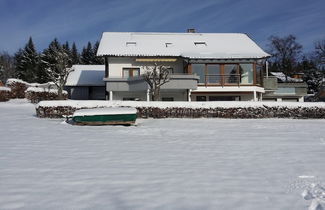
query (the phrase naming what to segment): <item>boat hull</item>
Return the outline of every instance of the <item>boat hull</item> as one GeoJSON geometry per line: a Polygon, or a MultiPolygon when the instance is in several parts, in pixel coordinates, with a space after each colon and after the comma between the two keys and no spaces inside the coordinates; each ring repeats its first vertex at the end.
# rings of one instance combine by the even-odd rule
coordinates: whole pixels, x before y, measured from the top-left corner
{"type": "Polygon", "coordinates": [[[113,115],[91,115],[79,116],[75,116],[72,118],[75,123],[75,124],[80,125],[131,125],[135,124],[136,118],[137,118],[136,114],[115,114],[113,115]]]}

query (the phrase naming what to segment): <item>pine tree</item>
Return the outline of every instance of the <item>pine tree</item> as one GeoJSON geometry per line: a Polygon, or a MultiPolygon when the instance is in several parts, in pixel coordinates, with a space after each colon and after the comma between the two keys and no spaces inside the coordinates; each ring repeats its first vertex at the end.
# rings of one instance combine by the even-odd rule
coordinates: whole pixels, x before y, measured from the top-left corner
{"type": "Polygon", "coordinates": [[[71,50],[71,56],[72,64],[79,64],[80,62],[80,56],[77,49],[75,42],[73,42],[71,50]]]}
{"type": "Polygon", "coordinates": [[[19,50],[16,54],[15,59],[16,57],[16,65],[17,63],[16,69],[19,78],[25,81],[30,82],[38,82],[37,76],[39,69],[39,57],[38,53],[37,53],[33,42],[32,37],[30,37],[28,42],[25,46],[23,50],[19,50]]]}
{"type": "Polygon", "coordinates": [[[82,64],[88,65],[93,64],[94,64],[95,54],[94,54],[91,42],[88,42],[86,49],[85,47],[84,47],[81,54],[81,60],[82,64]]]}
{"type": "Polygon", "coordinates": [[[97,64],[99,65],[104,64],[104,59],[101,57],[97,56],[97,52],[99,47],[99,41],[96,41],[96,42],[93,49],[94,55],[94,62],[92,63],[97,64]]]}
{"type": "Polygon", "coordinates": [[[46,70],[51,81],[57,86],[58,90],[58,97],[59,99],[63,99],[63,90],[67,80],[67,78],[69,74],[72,70],[71,65],[71,59],[66,49],[63,48],[60,44],[57,39],[54,39],[50,44],[48,48],[49,49],[44,50],[43,54],[41,56],[41,60],[46,70]]]}

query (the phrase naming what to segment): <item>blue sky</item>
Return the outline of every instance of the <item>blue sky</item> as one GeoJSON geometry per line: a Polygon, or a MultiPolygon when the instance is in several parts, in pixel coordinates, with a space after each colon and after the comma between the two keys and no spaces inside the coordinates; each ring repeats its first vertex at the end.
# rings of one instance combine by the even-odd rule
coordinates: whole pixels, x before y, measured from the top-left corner
{"type": "Polygon", "coordinates": [[[299,42],[303,45],[306,52],[312,50],[314,42],[325,38],[325,0],[206,0],[0,0],[0,51],[7,51],[12,54],[19,48],[24,46],[30,36],[32,36],[38,51],[42,50],[56,37],[62,42],[74,40],[79,48],[85,45],[88,40],[93,42],[99,39],[103,31],[118,31],[171,32],[184,32],[188,28],[195,28],[199,32],[235,32],[246,33],[258,43],[263,49],[267,48],[267,40],[270,35],[284,36],[290,34],[296,35],[299,42]]]}

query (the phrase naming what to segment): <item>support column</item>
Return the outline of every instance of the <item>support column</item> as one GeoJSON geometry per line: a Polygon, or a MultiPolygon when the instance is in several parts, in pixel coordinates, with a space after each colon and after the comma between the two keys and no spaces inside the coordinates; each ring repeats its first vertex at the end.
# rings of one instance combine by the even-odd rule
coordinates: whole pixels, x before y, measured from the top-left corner
{"type": "Polygon", "coordinates": [[[262,101],[263,99],[263,95],[262,97],[263,93],[260,93],[260,96],[259,101],[262,101]]]}
{"type": "Polygon", "coordinates": [[[148,87],[146,95],[147,102],[151,101],[150,100],[150,89],[148,87]]]}
{"type": "Polygon", "coordinates": [[[277,98],[277,102],[282,102],[282,98],[277,98]]]}
{"type": "Polygon", "coordinates": [[[299,100],[299,102],[304,102],[304,97],[300,97],[299,100]]]}
{"type": "Polygon", "coordinates": [[[256,103],[257,99],[257,94],[255,89],[253,93],[255,94],[253,94],[254,96],[254,100],[256,103]]]}
{"type": "Polygon", "coordinates": [[[191,95],[192,89],[189,89],[188,92],[188,101],[191,102],[191,95]]]}
{"type": "Polygon", "coordinates": [[[113,91],[109,91],[109,100],[112,101],[113,101],[113,91]]]}

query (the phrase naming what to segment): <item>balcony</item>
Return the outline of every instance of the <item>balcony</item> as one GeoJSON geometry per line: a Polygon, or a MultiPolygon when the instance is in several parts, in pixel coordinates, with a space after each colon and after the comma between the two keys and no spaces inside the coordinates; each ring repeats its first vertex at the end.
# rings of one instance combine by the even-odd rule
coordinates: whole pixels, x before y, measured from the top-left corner
{"type": "Polygon", "coordinates": [[[204,75],[204,76],[203,80],[202,77],[199,82],[199,85],[204,86],[239,86],[243,85],[245,86],[249,85],[253,85],[253,78],[249,78],[248,76],[237,74],[210,74],[208,75],[204,75]]]}
{"type": "MultiPolygon", "coordinates": [[[[141,75],[136,77],[124,78],[103,78],[106,83],[106,87],[107,91],[145,91],[149,88],[146,82],[141,75]]],[[[169,82],[168,82],[162,86],[161,87],[162,90],[177,90],[196,89],[198,83],[199,77],[195,75],[183,74],[172,74],[170,75],[169,76],[169,82]]]]}

